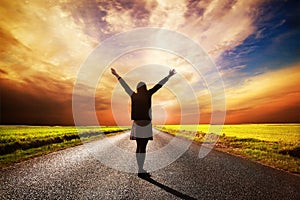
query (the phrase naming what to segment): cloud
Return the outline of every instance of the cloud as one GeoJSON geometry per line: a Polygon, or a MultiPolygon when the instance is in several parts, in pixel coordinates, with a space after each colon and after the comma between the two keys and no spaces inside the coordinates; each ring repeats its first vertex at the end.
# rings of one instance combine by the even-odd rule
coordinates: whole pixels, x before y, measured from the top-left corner
{"type": "MultiPolygon", "coordinates": [[[[48,7],[47,3],[42,3],[38,1],[18,2],[2,1],[1,4],[5,4],[7,16],[0,22],[1,27],[4,27],[1,31],[1,40],[4,45],[0,48],[4,48],[0,55],[6,58],[0,63],[2,68],[10,68],[11,65],[20,65],[28,67],[32,71],[40,71],[49,72],[57,76],[70,76],[70,71],[74,77],[77,69],[96,43],[93,39],[84,34],[76,24],[68,18],[60,8],[56,6],[48,7]]],[[[22,73],[21,73],[17,79],[22,79],[22,73]]]]}
{"type": "MultiPolygon", "coordinates": [[[[69,0],[53,1],[16,1],[2,0],[0,8],[2,17],[0,23],[0,63],[2,123],[28,123],[32,124],[55,123],[68,124],[72,123],[71,102],[72,89],[78,70],[87,57],[99,43],[114,34],[140,27],[160,27],[170,29],[184,34],[200,44],[218,65],[228,87],[228,102],[230,121],[238,121],[241,111],[248,114],[241,118],[247,122],[250,113],[261,105],[269,106],[269,113],[273,112],[284,113],[292,113],[288,119],[294,119],[296,115],[292,111],[299,99],[295,84],[296,80],[296,67],[288,67],[284,70],[269,72],[267,68],[258,74],[245,73],[246,64],[237,64],[229,68],[226,54],[236,54],[237,60],[255,50],[256,46],[252,45],[245,50],[235,49],[245,41],[249,36],[254,35],[258,39],[266,37],[265,29],[258,27],[257,19],[264,14],[264,10],[261,6],[265,1],[255,0],[251,1],[235,0],[222,1],[218,0],[211,1],[175,0],[170,3],[163,0],[108,1],[86,0],[73,1],[69,0]],[[274,82],[269,79],[271,76],[274,82]]],[[[120,69],[120,73],[127,77],[133,88],[138,80],[133,79],[132,70],[141,65],[156,64],[175,67],[180,75],[197,91],[197,99],[201,104],[201,110],[205,118],[209,119],[210,103],[210,97],[206,89],[205,81],[193,71],[193,67],[183,59],[165,52],[155,51],[132,52],[112,64],[120,69]]],[[[97,89],[96,108],[98,116],[106,115],[105,123],[110,123],[114,120],[111,112],[110,97],[117,82],[107,70],[101,78],[101,83],[97,89]]],[[[167,95],[155,97],[158,102],[166,102],[168,115],[173,117],[166,119],[169,123],[180,119],[179,108],[171,93],[162,92],[167,95]]],[[[190,96],[186,94],[188,87],[182,85],[178,78],[168,82],[170,88],[175,90],[177,95],[183,96],[185,104],[189,109],[195,105],[190,102],[190,96]]],[[[166,74],[168,70],[159,68],[156,72],[143,74],[145,79],[151,84],[162,78],[156,74],[166,74]]],[[[274,28],[279,28],[286,25],[293,25],[292,21],[282,19],[274,28]]],[[[282,33],[273,40],[279,43],[291,33],[282,33]]],[[[265,114],[256,118],[264,121],[269,115],[265,114]]],[[[192,55],[196,54],[187,48],[186,53],[192,55]]],[[[270,13],[266,18],[273,18],[270,13]]],[[[193,113],[189,111],[190,119],[193,113]]],[[[88,72],[95,75],[97,72],[88,72]]],[[[180,45],[180,40],[176,44],[180,45]]]]}
{"type": "MultiPolygon", "coordinates": [[[[57,124],[70,125],[74,124],[72,112],[73,80],[57,80],[41,74],[37,77],[33,76],[27,78],[22,82],[17,82],[6,79],[0,79],[1,91],[1,124],[50,124],[52,125],[57,124]]],[[[105,96],[101,95],[102,96],[97,96],[95,100],[96,110],[106,110],[110,109],[110,102],[105,96]]],[[[90,111],[86,109],[85,105],[90,102],[82,101],[76,109],[79,109],[83,116],[90,111]]],[[[77,101],[86,100],[81,94],[73,94],[77,96],[77,101]]],[[[86,86],[82,86],[84,90],[90,90],[86,86]]],[[[108,121],[113,122],[110,118],[108,121]]]]}
{"type": "Polygon", "coordinates": [[[5,79],[0,79],[1,89],[1,124],[25,124],[40,125],[53,124],[51,125],[60,124],[69,125],[73,124],[71,105],[71,101],[70,94],[66,90],[61,83],[53,82],[51,80],[47,80],[47,83],[52,85],[53,84],[60,89],[55,93],[50,93],[40,86],[38,82],[32,85],[31,81],[27,80],[27,83],[18,83],[5,79]]]}
{"type": "Polygon", "coordinates": [[[124,31],[137,27],[148,26],[149,22],[150,14],[151,10],[155,8],[157,4],[156,1],[143,1],[139,0],[131,1],[116,0],[110,1],[96,1],[90,0],[88,1],[84,0],[79,1],[65,1],[59,5],[71,18],[77,24],[82,28],[85,33],[99,41],[100,41],[116,33],[124,31]]]}
{"type": "Polygon", "coordinates": [[[255,122],[270,122],[291,121],[295,122],[299,121],[300,90],[299,89],[300,63],[273,71],[266,72],[249,78],[245,80],[243,85],[231,88],[226,91],[227,100],[227,109],[229,110],[227,120],[228,123],[233,122],[237,123],[241,121],[248,122],[250,121],[255,122]]]}
{"type": "Polygon", "coordinates": [[[90,0],[91,1],[64,1],[60,6],[63,10],[77,25],[83,29],[85,33],[99,41],[100,41],[116,33],[130,30],[134,28],[149,26],[166,28],[183,33],[195,40],[212,56],[217,59],[227,49],[232,49],[240,44],[250,35],[256,31],[255,22],[257,16],[260,11],[259,7],[263,1],[244,1],[240,0],[214,1],[188,1],[180,0],[172,1],[172,4],[162,0],[156,1],[120,1],[116,0],[99,2],[90,0]]]}
{"type": "Polygon", "coordinates": [[[219,57],[224,51],[231,49],[243,43],[244,40],[256,31],[254,22],[256,18],[253,13],[255,13],[261,4],[261,1],[230,1],[202,1],[196,4],[195,2],[191,1],[190,5],[193,6],[192,10],[200,10],[199,15],[186,15],[186,21],[190,21],[180,31],[186,32],[202,45],[205,50],[215,59],[219,57]]]}

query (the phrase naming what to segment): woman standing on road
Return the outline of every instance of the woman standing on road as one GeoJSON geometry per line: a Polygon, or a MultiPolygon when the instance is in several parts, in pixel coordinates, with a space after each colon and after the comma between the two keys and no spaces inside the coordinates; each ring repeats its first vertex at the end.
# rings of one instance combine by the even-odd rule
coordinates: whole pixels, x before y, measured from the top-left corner
{"type": "Polygon", "coordinates": [[[149,140],[153,140],[152,123],[151,99],[152,95],[162,87],[168,80],[172,76],[176,73],[174,69],[170,70],[168,75],[158,83],[152,88],[148,90],[146,84],[143,82],[139,82],[137,85],[137,90],[138,91],[134,92],[116,71],[115,69],[111,68],[112,73],[119,81],[122,86],[125,90],[127,94],[131,97],[131,119],[134,120],[131,131],[130,140],[136,140],[137,146],[136,153],[136,157],[139,170],[138,171],[138,177],[150,177],[150,174],[146,172],[143,168],[144,163],[146,154],[146,147],[149,140]]]}

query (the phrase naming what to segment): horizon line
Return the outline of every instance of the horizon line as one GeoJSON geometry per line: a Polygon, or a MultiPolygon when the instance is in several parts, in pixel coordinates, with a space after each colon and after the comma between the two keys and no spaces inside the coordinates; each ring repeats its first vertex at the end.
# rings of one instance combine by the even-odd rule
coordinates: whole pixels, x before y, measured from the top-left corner
{"type": "MultiPolygon", "coordinates": [[[[264,125],[271,124],[299,124],[300,126],[300,122],[262,122],[260,123],[233,123],[215,124],[206,123],[192,124],[153,124],[153,126],[157,126],[174,125],[243,125],[258,124],[262,124],[260,125],[266,124],[264,125]]],[[[71,124],[73,125],[63,124],[0,124],[0,126],[53,126],[51,127],[60,126],[66,126],[81,127],[85,126],[85,127],[89,126],[93,127],[97,126],[101,127],[106,126],[116,126],[120,127],[125,126],[130,126],[133,124],[123,125],[114,125],[116,124],[108,125],[77,125],[71,124]]]]}

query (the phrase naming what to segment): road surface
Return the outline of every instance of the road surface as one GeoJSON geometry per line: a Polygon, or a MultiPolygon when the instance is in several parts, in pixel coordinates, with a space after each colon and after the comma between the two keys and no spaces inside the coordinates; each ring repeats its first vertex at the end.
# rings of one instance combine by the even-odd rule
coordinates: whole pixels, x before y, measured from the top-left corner
{"type": "MultiPolygon", "coordinates": [[[[0,170],[0,179],[1,183],[0,194],[0,199],[300,199],[300,177],[289,173],[258,164],[248,160],[213,150],[203,159],[198,158],[199,144],[192,143],[189,149],[177,160],[164,168],[152,172],[151,180],[140,179],[135,173],[129,173],[112,169],[95,158],[99,148],[94,148],[95,153],[88,151],[85,145],[81,145],[63,150],[22,162],[0,170]]],[[[165,133],[155,132],[154,141],[149,142],[147,150],[152,152],[166,145],[173,137],[165,133]]],[[[134,153],[135,141],[129,141],[128,133],[118,135],[107,138],[122,148],[134,153]]],[[[98,140],[87,144],[91,147],[99,145],[98,140]]],[[[101,150],[105,150],[105,146],[101,150]]]]}

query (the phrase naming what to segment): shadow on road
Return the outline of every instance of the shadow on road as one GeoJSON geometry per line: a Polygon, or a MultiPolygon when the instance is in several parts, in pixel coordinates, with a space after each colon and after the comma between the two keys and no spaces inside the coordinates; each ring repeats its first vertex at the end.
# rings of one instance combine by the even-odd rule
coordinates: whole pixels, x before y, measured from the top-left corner
{"type": "Polygon", "coordinates": [[[170,193],[180,198],[187,200],[196,200],[196,199],[180,192],[171,188],[160,183],[156,181],[151,178],[142,178],[145,180],[153,184],[170,193]]]}

